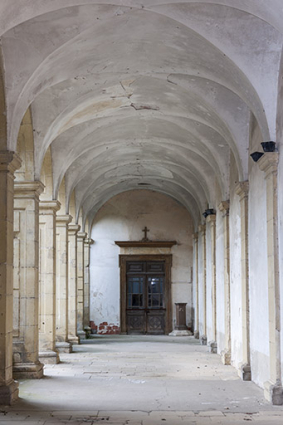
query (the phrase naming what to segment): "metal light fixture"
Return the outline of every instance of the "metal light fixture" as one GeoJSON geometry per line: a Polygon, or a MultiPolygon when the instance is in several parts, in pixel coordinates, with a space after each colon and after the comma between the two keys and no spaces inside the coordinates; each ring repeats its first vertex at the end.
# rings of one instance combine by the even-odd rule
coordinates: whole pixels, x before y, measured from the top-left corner
{"type": "Polygon", "coordinates": [[[257,152],[255,152],[250,155],[254,162],[257,162],[264,154],[264,153],[256,151],[257,152]]]}
{"type": "Polygon", "coordinates": [[[266,142],[262,142],[261,144],[264,152],[275,152],[276,147],[276,143],[272,141],[268,141],[266,142]]]}
{"type": "Polygon", "coordinates": [[[203,218],[205,218],[210,215],[214,215],[215,214],[215,210],[213,209],[206,209],[202,215],[205,217],[203,218]]]}

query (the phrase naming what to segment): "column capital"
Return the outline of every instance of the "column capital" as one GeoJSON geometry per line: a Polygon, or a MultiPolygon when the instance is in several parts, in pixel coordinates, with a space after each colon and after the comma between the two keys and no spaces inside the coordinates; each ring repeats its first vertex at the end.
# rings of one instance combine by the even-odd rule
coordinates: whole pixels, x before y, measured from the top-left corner
{"type": "Polygon", "coordinates": [[[4,150],[0,151],[0,171],[8,171],[12,173],[13,173],[18,169],[21,167],[21,162],[22,162],[20,158],[15,152],[11,151],[4,150]]]}
{"type": "Polygon", "coordinates": [[[200,225],[198,226],[198,230],[199,234],[203,235],[204,234],[205,234],[206,229],[206,225],[204,224],[205,225],[200,225]]]}
{"type": "Polygon", "coordinates": [[[80,239],[85,239],[87,235],[87,233],[85,232],[80,232],[80,230],[77,234],[77,237],[80,239]]]}
{"type": "Polygon", "coordinates": [[[84,238],[84,243],[87,245],[92,245],[94,242],[94,240],[90,238],[86,238],[85,240],[84,238]]]}
{"type": "Polygon", "coordinates": [[[242,181],[237,184],[235,188],[235,193],[240,197],[240,201],[241,200],[245,198],[248,197],[249,189],[249,181],[242,181]]]}
{"type": "Polygon", "coordinates": [[[208,215],[206,218],[206,222],[209,223],[213,223],[213,225],[216,221],[216,214],[210,214],[212,215],[208,215]]]}
{"type": "Polygon", "coordinates": [[[72,216],[67,214],[68,215],[56,215],[56,225],[60,227],[61,226],[65,226],[71,222],[72,220],[72,216]]]}
{"type": "Polygon", "coordinates": [[[198,242],[199,233],[195,232],[197,233],[193,233],[193,234],[192,237],[193,235],[193,240],[196,242],[198,242]]]}
{"type": "Polygon", "coordinates": [[[77,235],[77,233],[78,233],[80,229],[80,225],[76,224],[69,224],[68,226],[68,230],[69,234],[73,235],[77,235]]]}
{"type": "Polygon", "coordinates": [[[44,190],[44,184],[40,181],[15,181],[14,184],[14,196],[17,198],[30,198],[30,197],[35,195],[37,198],[44,190]]]}
{"type": "Polygon", "coordinates": [[[218,206],[219,210],[223,213],[223,217],[224,216],[229,214],[230,202],[229,200],[225,201],[222,201],[218,206]]]}
{"type": "Polygon", "coordinates": [[[265,172],[265,177],[266,177],[272,173],[276,173],[277,171],[278,166],[279,156],[278,152],[267,152],[259,159],[258,163],[260,170],[265,172]]]}
{"type": "Polygon", "coordinates": [[[49,215],[56,213],[60,208],[61,207],[61,203],[59,201],[55,200],[52,200],[48,201],[40,201],[39,204],[40,215],[44,214],[49,215]]]}

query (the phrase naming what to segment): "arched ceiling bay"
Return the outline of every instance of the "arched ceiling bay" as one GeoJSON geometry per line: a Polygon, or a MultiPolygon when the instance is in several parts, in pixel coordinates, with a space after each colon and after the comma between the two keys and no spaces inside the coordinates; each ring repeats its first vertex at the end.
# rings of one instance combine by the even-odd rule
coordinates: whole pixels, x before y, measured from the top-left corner
{"type": "Polygon", "coordinates": [[[53,166],[53,193],[56,198],[62,178],[66,177],[67,200],[75,189],[78,211],[83,207],[84,217],[91,217],[106,200],[117,193],[149,184],[151,188],[174,197],[198,217],[207,205],[215,205],[215,191],[220,190],[223,199],[229,198],[229,167],[230,155],[234,155],[240,180],[246,179],[248,172],[248,148],[250,112],[257,118],[264,139],[273,138],[276,133],[276,113],[278,74],[282,45],[281,23],[283,18],[281,1],[239,0],[236,7],[233,0],[205,1],[120,1],[108,2],[69,0],[22,1],[20,10],[15,13],[16,0],[2,0],[0,7],[0,26],[5,72],[9,148],[15,149],[20,122],[30,104],[32,109],[35,146],[35,171],[38,179],[46,150],[51,146],[53,166]]]}

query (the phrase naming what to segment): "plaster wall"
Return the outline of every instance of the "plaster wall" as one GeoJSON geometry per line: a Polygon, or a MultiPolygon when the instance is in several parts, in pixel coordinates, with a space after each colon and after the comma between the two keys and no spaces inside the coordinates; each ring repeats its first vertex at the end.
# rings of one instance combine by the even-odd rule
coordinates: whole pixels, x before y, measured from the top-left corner
{"type": "Polygon", "coordinates": [[[177,245],[172,248],[171,252],[173,256],[172,275],[172,287],[173,321],[175,321],[175,302],[187,302],[187,324],[191,327],[192,319],[192,267],[193,255],[192,242],[193,225],[191,217],[185,208],[169,197],[156,192],[145,190],[135,190],[122,193],[109,200],[98,212],[93,223],[91,234],[94,243],[91,247],[90,258],[90,319],[97,325],[104,322],[120,326],[120,280],[119,259],[120,249],[113,241],[141,240],[144,235],[142,230],[146,225],[150,230],[148,237],[152,240],[177,240],[177,245]]]}
{"type": "MultiPolygon", "coordinates": [[[[259,169],[258,165],[250,160],[249,195],[249,254],[250,316],[250,323],[251,335],[250,339],[251,347],[251,356],[252,378],[254,382],[263,387],[264,382],[268,380],[269,376],[269,348],[268,309],[268,285],[267,262],[267,240],[266,217],[266,191],[264,173],[259,169]]],[[[250,152],[260,150],[261,135],[258,126],[252,122],[250,152]]]]}
{"type": "Polygon", "coordinates": [[[235,162],[233,157],[231,157],[230,166],[230,210],[229,214],[230,220],[229,222],[230,226],[230,300],[231,322],[231,362],[236,368],[242,361],[242,316],[241,311],[242,306],[241,281],[241,213],[240,198],[235,192],[235,188],[238,181],[238,175],[235,162]]]}

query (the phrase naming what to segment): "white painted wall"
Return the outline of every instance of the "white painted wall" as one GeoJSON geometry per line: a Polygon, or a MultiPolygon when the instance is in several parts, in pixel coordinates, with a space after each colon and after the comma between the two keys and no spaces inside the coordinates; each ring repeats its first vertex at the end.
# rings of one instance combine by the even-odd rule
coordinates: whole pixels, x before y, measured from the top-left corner
{"type": "Polygon", "coordinates": [[[113,241],[141,240],[144,235],[142,230],[146,225],[150,230],[148,237],[153,240],[176,240],[178,244],[172,248],[173,261],[172,270],[172,296],[174,319],[175,321],[175,302],[187,302],[187,323],[191,327],[192,290],[191,286],[192,270],[192,239],[193,227],[191,217],[185,208],[172,199],[162,194],[145,190],[134,190],[117,195],[107,202],[99,211],[95,218],[92,228],[91,237],[95,242],[91,247],[90,260],[90,318],[97,325],[103,322],[111,323],[120,325],[120,280],[118,260],[120,249],[113,241]]]}

